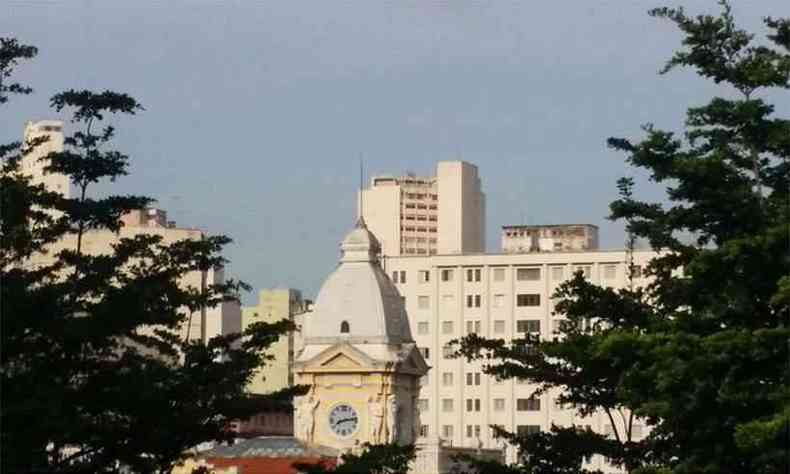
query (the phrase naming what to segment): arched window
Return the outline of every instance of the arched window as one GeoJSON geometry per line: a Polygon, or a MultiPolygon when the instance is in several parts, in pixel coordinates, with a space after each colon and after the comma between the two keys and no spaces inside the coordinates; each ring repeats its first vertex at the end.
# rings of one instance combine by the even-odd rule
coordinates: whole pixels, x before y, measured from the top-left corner
{"type": "Polygon", "coordinates": [[[340,329],[340,333],[349,333],[350,331],[350,326],[348,322],[346,321],[342,321],[341,324],[340,329]]]}

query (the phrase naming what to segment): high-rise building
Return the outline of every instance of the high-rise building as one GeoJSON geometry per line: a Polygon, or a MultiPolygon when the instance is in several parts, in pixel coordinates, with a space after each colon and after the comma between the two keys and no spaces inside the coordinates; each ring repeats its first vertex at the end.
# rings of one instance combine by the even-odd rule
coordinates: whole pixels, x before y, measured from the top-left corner
{"type": "MultiPolygon", "coordinates": [[[[499,425],[512,432],[525,432],[550,429],[551,425],[591,427],[598,432],[611,434],[613,429],[607,416],[600,414],[582,418],[570,407],[558,405],[555,392],[532,398],[536,386],[515,380],[498,381],[482,373],[482,364],[453,358],[447,342],[472,333],[485,337],[510,341],[530,333],[545,338],[554,338],[564,316],[554,313],[553,293],[559,285],[579,271],[593,283],[614,288],[647,284],[640,271],[657,253],[650,251],[637,251],[632,254],[634,263],[633,280],[629,280],[628,269],[631,258],[626,251],[569,251],[551,252],[389,257],[383,263],[384,269],[404,299],[412,334],[431,370],[422,380],[418,403],[421,408],[421,433],[438,436],[454,446],[495,448],[499,442],[493,438],[489,425],[499,425]]],[[[618,472],[596,456],[588,465],[606,472],[618,472]]],[[[639,436],[647,435],[647,428],[638,421],[633,431],[639,436]]],[[[511,449],[508,453],[509,461],[514,461],[516,453],[511,449]]]]}
{"type": "Polygon", "coordinates": [[[462,161],[442,161],[437,164],[437,171],[435,177],[399,176],[377,176],[372,178],[370,187],[362,191],[361,202],[361,214],[370,230],[380,242],[383,256],[453,254],[483,252],[485,248],[485,198],[476,166],[462,161]]]}
{"type": "MultiPolygon", "coordinates": [[[[251,324],[258,321],[262,322],[273,323],[284,319],[294,321],[307,309],[308,301],[302,298],[301,292],[293,289],[264,289],[259,292],[259,300],[256,306],[242,308],[242,325],[245,330],[251,324]]],[[[249,392],[258,394],[269,393],[293,385],[293,367],[295,339],[301,334],[297,331],[281,336],[279,340],[272,345],[267,352],[274,357],[263,369],[256,373],[248,386],[249,392]]]]}
{"type": "Polygon", "coordinates": [[[24,156],[21,162],[21,171],[32,178],[32,184],[44,184],[47,190],[60,193],[67,197],[71,197],[71,185],[68,177],[62,174],[45,172],[44,168],[48,165],[48,161],[41,159],[53,152],[62,152],[64,145],[63,122],[52,120],[44,120],[35,122],[29,121],[25,124],[24,135],[24,144],[27,146],[45,137],[44,141],[31,148],[31,151],[24,156]]]}
{"type": "MultiPolygon", "coordinates": [[[[121,239],[143,234],[161,236],[163,245],[186,239],[199,240],[205,235],[201,229],[178,227],[175,222],[167,220],[167,215],[164,210],[153,208],[128,211],[120,219],[123,225],[117,233],[105,229],[87,231],[82,235],[81,249],[85,254],[92,255],[108,254],[121,239]]],[[[44,184],[49,191],[61,193],[66,197],[73,197],[70,179],[65,174],[45,172],[44,168],[48,165],[48,160],[43,160],[49,153],[62,151],[64,146],[63,123],[54,119],[26,123],[24,134],[25,144],[42,137],[48,137],[45,141],[35,146],[21,161],[21,171],[30,176],[33,184],[44,184]]],[[[241,308],[237,302],[223,302],[216,306],[190,314],[178,332],[182,338],[205,341],[215,336],[241,332],[241,308]]],[[[45,252],[33,254],[25,265],[34,267],[51,263],[61,249],[76,249],[77,235],[67,234],[48,246],[45,252]]],[[[199,289],[224,282],[224,268],[219,267],[205,271],[193,271],[183,276],[180,284],[199,289]]]]}

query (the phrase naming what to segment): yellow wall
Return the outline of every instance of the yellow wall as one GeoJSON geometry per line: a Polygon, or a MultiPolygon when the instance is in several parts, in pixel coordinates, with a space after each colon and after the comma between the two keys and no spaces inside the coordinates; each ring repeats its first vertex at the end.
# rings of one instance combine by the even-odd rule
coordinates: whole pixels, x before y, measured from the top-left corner
{"type": "MultiPolygon", "coordinates": [[[[268,362],[266,366],[257,372],[248,386],[248,391],[252,393],[268,393],[284,388],[293,384],[291,365],[293,361],[293,333],[279,337],[281,338],[270,347],[267,353],[273,356],[274,360],[268,362]]],[[[274,322],[284,319],[293,319],[294,315],[302,311],[304,304],[299,291],[291,289],[265,289],[260,291],[258,305],[251,307],[242,308],[242,322],[244,330],[252,323],[257,321],[274,322]]]]}

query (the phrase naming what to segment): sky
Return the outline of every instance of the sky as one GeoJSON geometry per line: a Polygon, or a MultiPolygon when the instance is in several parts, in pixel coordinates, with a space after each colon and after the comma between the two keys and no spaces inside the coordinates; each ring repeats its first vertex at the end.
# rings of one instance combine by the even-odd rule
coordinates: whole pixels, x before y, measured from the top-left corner
{"type": "MultiPolygon", "coordinates": [[[[487,199],[487,250],[498,251],[500,226],[511,224],[591,223],[600,226],[602,249],[623,247],[623,225],[606,220],[619,176],[635,177],[637,198],[661,200],[663,190],[624,162],[624,156],[606,147],[606,137],[640,138],[645,122],[669,130],[681,130],[686,108],[731,92],[697,77],[690,69],[657,74],[683,38],[673,24],[646,15],[651,7],[683,5],[691,14],[719,12],[714,0],[663,3],[659,0],[413,1],[206,1],[2,0],[0,6],[0,33],[39,47],[39,56],[17,69],[16,79],[35,88],[34,95],[14,99],[0,111],[0,143],[20,139],[25,120],[68,119],[48,108],[49,97],[65,89],[112,90],[132,94],[146,109],[137,115],[112,120],[117,127],[116,147],[130,156],[130,174],[113,184],[96,186],[94,194],[140,194],[154,197],[178,225],[230,236],[227,274],[253,285],[244,302],[252,305],[260,288],[292,286],[312,298],[338,262],[340,241],[354,224],[360,156],[368,177],[378,174],[434,174],[436,161],[461,159],[478,165],[487,199]]],[[[761,16],[790,16],[788,0],[732,0],[736,21],[746,30],[763,33],[761,16]]],[[[790,116],[787,93],[768,93],[779,115],[790,116]]]]}

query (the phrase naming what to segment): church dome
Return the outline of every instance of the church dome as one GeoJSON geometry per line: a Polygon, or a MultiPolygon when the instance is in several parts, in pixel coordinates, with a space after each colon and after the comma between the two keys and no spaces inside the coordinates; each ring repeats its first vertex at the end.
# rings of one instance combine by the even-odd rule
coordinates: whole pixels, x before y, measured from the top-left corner
{"type": "Polygon", "coordinates": [[[313,311],[305,319],[303,330],[304,344],[332,344],[343,341],[355,344],[397,344],[413,342],[405,309],[400,294],[378,263],[379,243],[360,218],[355,228],[346,236],[341,245],[342,255],[339,266],[325,281],[320,290],[313,311]]]}

